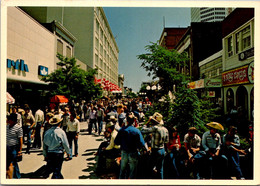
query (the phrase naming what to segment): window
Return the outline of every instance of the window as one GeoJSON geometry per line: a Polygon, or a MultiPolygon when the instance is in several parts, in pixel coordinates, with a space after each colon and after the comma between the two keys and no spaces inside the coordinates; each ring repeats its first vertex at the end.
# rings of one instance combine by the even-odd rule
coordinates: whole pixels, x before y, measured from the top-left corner
{"type": "Polygon", "coordinates": [[[100,28],[98,20],[96,20],[96,32],[98,36],[99,34],[99,26],[100,28]]]}
{"type": "Polygon", "coordinates": [[[59,40],[57,40],[57,53],[61,54],[62,56],[63,54],[63,42],[59,40]]]}
{"type": "Polygon", "coordinates": [[[233,55],[233,45],[232,36],[228,38],[227,41],[228,57],[229,57],[233,55]]]}
{"type": "Polygon", "coordinates": [[[100,55],[103,56],[103,47],[100,43],[100,55]]]}
{"type": "Polygon", "coordinates": [[[99,60],[98,62],[99,58],[97,54],[95,54],[95,65],[98,65],[99,60]]]}
{"type": "Polygon", "coordinates": [[[242,50],[246,49],[246,48],[250,47],[251,43],[250,29],[250,25],[248,26],[241,31],[242,33],[242,50]]]}
{"type": "Polygon", "coordinates": [[[237,33],[236,36],[236,53],[239,53],[240,49],[240,39],[241,41],[240,37],[240,33],[237,33]]]}
{"type": "Polygon", "coordinates": [[[98,51],[99,49],[99,42],[98,38],[95,38],[95,47],[98,51]]]}
{"type": "Polygon", "coordinates": [[[70,47],[68,45],[66,48],[66,57],[71,58],[72,56],[72,52],[70,47]]]}

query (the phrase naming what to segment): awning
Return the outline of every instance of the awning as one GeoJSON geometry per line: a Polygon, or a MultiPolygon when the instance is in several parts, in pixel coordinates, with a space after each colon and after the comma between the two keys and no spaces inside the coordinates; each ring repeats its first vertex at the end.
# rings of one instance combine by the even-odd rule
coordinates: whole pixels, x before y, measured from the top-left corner
{"type": "Polygon", "coordinates": [[[6,102],[9,104],[14,104],[15,103],[15,99],[7,92],[6,93],[6,102]]]}
{"type": "Polygon", "coordinates": [[[63,95],[56,95],[52,97],[50,101],[52,103],[68,103],[69,102],[68,98],[67,98],[63,95]]]}

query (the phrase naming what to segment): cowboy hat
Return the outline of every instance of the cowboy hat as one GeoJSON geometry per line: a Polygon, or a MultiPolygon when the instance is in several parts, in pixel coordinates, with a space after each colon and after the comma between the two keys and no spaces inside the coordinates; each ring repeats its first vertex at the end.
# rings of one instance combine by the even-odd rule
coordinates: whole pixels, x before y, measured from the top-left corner
{"type": "Polygon", "coordinates": [[[60,117],[62,116],[58,115],[54,115],[49,121],[49,124],[54,125],[58,124],[59,123],[64,119],[60,117]]]}
{"type": "Polygon", "coordinates": [[[160,113],[156,112],[152,115],[154,116],[150,116],[150,120],[151,119],[158,123],[159,124],[164,124],[164,123],[162,119],[163,117],[160,113]]]}
{"type": "Polygon", "coordinates": [[[210,127],[215,129],[222,130],[223,132],[224,128],[220,123],[215,122],[211,122],[206,124],[206,125],[210,127]]]}
{"type": "Polygon", "coordinates": [[[115,116],[112,115],[112,117],[111,115],[109,120],[113,121],[117,121],[117,117],[116,119],[115,116]]]}
{"type": "Polygon", "coordinates": [[[51,118],[55,115],[53,113],[49,112],[45,115],[48,116],[50,118],[51,118]]]}
{"type": "Polygon", "coordinates": [[[113,122],[109,122],[106,126],[105,128],[107,129],[115,125],[114,124],[113,122]]]}

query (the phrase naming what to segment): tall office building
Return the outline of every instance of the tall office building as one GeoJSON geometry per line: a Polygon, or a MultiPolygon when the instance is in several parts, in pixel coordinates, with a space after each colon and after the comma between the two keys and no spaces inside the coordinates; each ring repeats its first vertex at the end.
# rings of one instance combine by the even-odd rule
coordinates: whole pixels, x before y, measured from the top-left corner
{"type": "Polygon", "coordinates": [[[217,7],[219,8],[213,7],[203,7],[201,8],[191,8],[191,22],[219,22],[223,20],[233,9],[231,8],[225,8],[217,7]]]}
{"type": "MultiPolygon", "coordinates": [[[[43,24],[44,23],[50,23],[55,20],[68,29],[77,39],[74,52],[76,58],[91,68],[98,68],[98,74],[97,78],[102,79],[104,78],[114,84],[118,85],[118,56],[119,50],[112,32],[103,9],[99,7],[21,7],[21,8],[39,22],[43,24]]],[[[57,42],[61,45],[63,43],[57,42]]]]}

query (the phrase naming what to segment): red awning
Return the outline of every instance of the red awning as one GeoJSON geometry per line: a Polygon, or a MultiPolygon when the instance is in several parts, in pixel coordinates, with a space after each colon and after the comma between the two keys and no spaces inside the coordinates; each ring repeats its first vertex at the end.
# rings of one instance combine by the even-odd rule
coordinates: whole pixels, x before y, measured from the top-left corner
{"type": "Polygon", "coordinates": [[[7,92],[6,93],[6,103],[10,104],[14,104],[15,103],[15,99],[7,92]]]}
{"type": "Polygon", "coordinates": [[[56,95],[52,97],[50,101],[52,103],[68,103],[69,102],[68,98],[67,98],[63,95],[56,95]]]}

